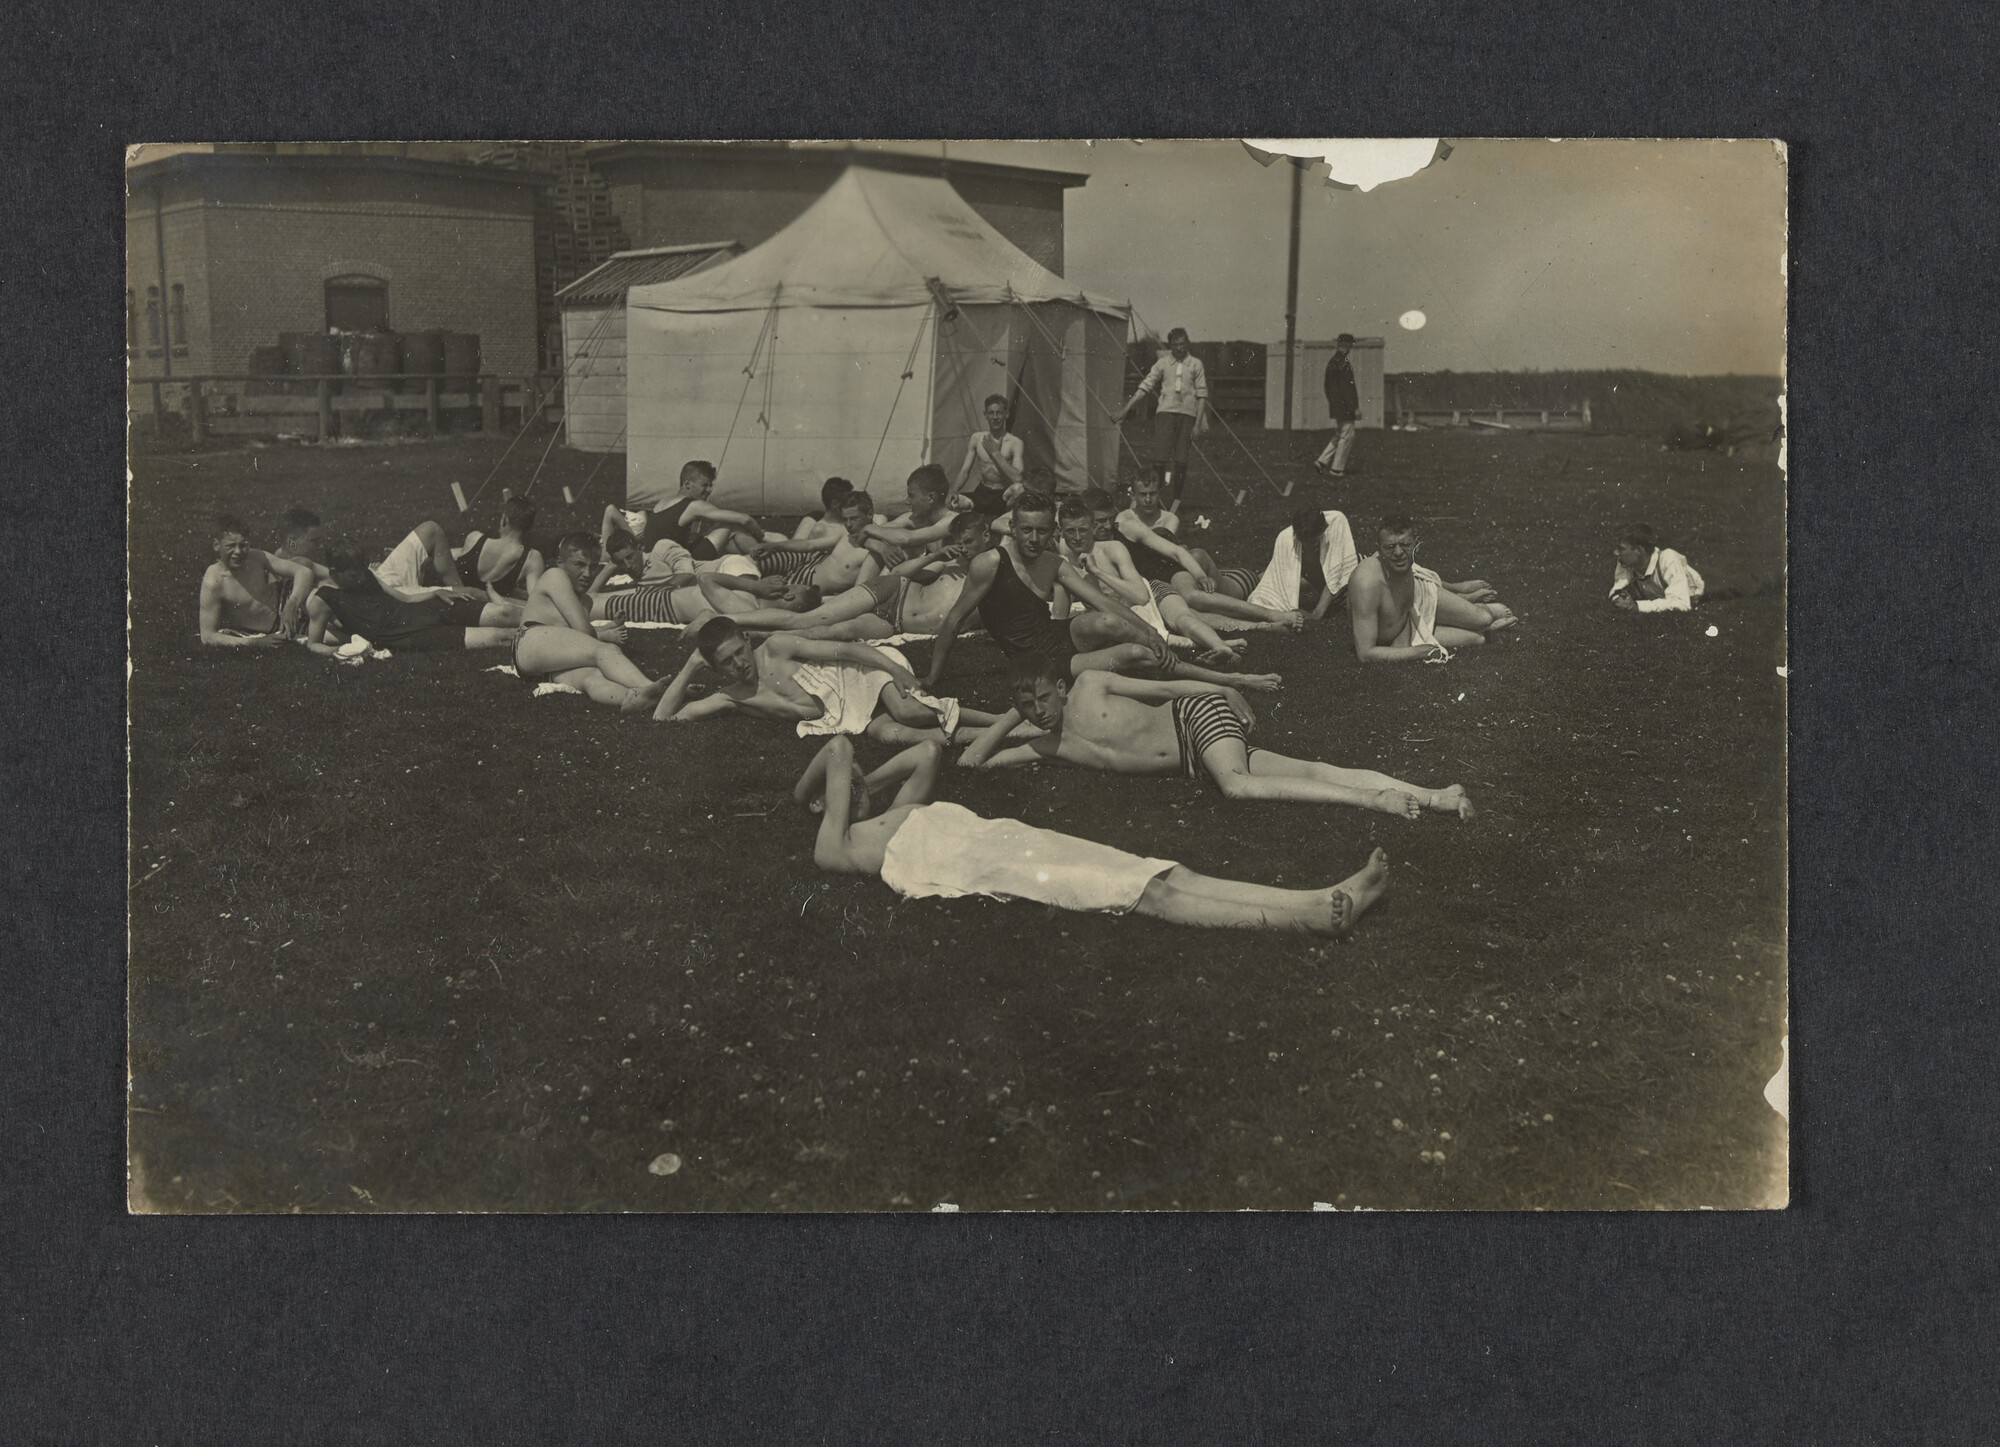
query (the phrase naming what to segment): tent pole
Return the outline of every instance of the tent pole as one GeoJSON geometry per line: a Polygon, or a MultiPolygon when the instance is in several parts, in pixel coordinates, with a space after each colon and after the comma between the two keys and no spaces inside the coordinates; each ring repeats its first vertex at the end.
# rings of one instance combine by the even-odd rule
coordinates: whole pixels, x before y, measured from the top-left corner
{"type": "MultiPolygon", "coordinates": [[[[934,329],[932,350],[926,372],[926,379],[923,441],[921,455],[921,464],[928,465],[932,460],[935,375],[941,333],[934,329]]],[[[931,319],[934,327],[937,321],[937,300],[933,296],[931,319]]]]}
{"type": "Polygon", "coordinates": [[[1300,254],[1303,169],[1295,159],[1291,171],[1290,211],[1284,371],[1283,430],[1288,440],[1293,428],[1293,410],[1298,282],[1300,254]]]}

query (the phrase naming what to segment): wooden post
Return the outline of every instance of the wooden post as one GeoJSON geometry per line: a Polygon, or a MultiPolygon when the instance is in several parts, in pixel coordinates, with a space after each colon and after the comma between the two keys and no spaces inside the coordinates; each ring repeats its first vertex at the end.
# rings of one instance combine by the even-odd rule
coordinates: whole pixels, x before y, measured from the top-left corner
{"type": "Polygon", "coordinates": [[[497,435],[501,427],[500,386],[498,377],[489,375],[479,379],[481,407],[481,427],[488,435],[497,435]]]}
{"type": "Polygon", "coordinates": [[[206,408],[203,384],[198,378],[189,381],[189,415],[191,438],[196,445],[202,443],[206,437],[206,408]]]}
{"type": "Polygon", "coordinates": [[[431,375],[426,382],[425,412],[427,432],[435,435],[440,429],[440,393],[441,379],[431,375]]]}
{"type": "Polygon", "coordinates": [[[1585,429],[1590,430],[1592,423],[1590,401],[1586,398],[1583,403],[1582,410],[1582,421],[1585,429]]]}
{"type": "Polygon", "coordinates": [[[325,442],[331,437],[333,428],[333,416],[331,384],[330,379],[323,377],[317,381],[318,441],[325,442]]]}
{"type": "Polygon", "coordinates": [[[1504,425],[1505,419],[1505,409],[1496,407],[1494,417],[1494,421],[1498,424],[1504,425]]]}

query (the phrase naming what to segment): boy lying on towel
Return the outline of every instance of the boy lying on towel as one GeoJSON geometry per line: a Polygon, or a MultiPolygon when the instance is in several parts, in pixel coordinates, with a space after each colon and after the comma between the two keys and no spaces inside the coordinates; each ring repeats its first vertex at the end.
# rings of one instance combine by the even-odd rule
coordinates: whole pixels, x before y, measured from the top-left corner
{"type": "Polygon", "coordinates": [[[734,620],[718,614],[694,630],[695,648],[655,708],[656,722],[689,722],[734,712],[796,724],[799,737],[863,733],[882,742],[908,744],[926,740],[948,741],[961,721],[980,726],[991,724],[995,717],[921,692],[906,659],[894,649],[777,634],[754,646],[734,620]],[[686,696],[697,672],[707,665],[723,680],[717,692],[689,703],[686,696]]]}
{"type": "Polygon", "coordinates": [[[1138,680],[1102,671],[1085,672],[1072,683],[1063,670],[1046,659],[1031,658],[1020,661],[1013,678],[1015,705],[964,752],[959,764],[976,768],[1020,767],[1052,759],[1110,772],[1159,775],[1184,772],[1191,778],[1210,778],[1225,798],[1350,805],[1414,819],[1425,809],[1470,819],[1476,811],[1462,786],[1430,790],[1375,772],[1294,759],[1248,744],[1256,716],[1236,689],[1197,682],[1138,680]],[[1007,733],[1024,719],[1047,733],[1019,746],[1004,747],[1007,733]]]}
{"type": "Polygon", "coordinates": [[[1414,562],[1420,541],[1417,526],[1406,516],[1385,517],[1378,530],[1379,554],[1362,560],[1351,575],[1348,604],[1357,658],[1364,663],[1424,660],[1447,655],[1445,650],[1480,644],[1489,636],[1517,626],[1518,620],[1482,579],[1448,584],[1438,574],[1414,562]]]}
{"type": "Polygon", "coordinates": [[[534,684],[547,680],[577,689],[593,701],[612,705],[628,716],[651,708],[666,690],[665,680],[651,680],[622,653],[623,627],[602,638],[593,627],[584,589],[599,565],[599,540],[585,532],[565,534],[557,546],[556,565],[545,570],[529,593],[514,648],[514,665],[521,680],[534,684]]]}
{"type": "Polygon", "coordinates": [[[1143,857],[1010,819],[985,819],[955,804],[930,802],[943,752],[935,742],[918,743],[865,776],[855,763],[852,741],[837,736],[820,751],[795,786],[794,799],[822,812],[813,861],[829,872],[876,875],[905,898],[953,898],[971,895],[1032,901],[1078,912],[1137,913],[1184,925],[1345,935],[1388,888],[1388,857],[1377,848],[1364,868],[1332,888],[1313,890],[1280,889],[1206,877],[1169,860],[1143,857]],[[873,816],[873,796],[893,786],[896,794],[880,815],[873,816]]]}
{"type": "Polygon", "coordinates": [[[1680,552],[1659,546],[1653,528],[1641,523],[1627,532],[1615,550],[1617,561],[1611,597],[1613,604],[1623,610],[1643,612],[1688,611],[1705,595],[1705,582],[1680,552]]]}

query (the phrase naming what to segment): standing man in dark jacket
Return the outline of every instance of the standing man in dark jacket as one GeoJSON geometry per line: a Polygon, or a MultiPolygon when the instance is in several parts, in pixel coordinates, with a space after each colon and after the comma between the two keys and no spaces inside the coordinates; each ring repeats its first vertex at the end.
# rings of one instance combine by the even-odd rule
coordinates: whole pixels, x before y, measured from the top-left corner
{"type": "Polygon", "coordinates": [[[1328,476],[1344,476],[1356,431],[1356,420],[1359,414],[1358,395],[1353,370],[1348,358],[1355,338],[1350,334],[1341,333],[1336,340],[1336,348],[1324,372],[1324,390],[1335,433],[1313,466],[1328,476]]]}

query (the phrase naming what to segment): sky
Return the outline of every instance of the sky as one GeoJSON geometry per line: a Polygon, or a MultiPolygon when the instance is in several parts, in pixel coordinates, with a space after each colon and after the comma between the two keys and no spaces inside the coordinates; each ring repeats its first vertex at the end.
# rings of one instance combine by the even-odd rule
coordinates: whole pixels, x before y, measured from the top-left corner
{"type": "MultiPolygon", "coordinates": [[[[1384,366],[1391,371],[1638,368],[1678,374],[1780,374],[1785,350],[1785,167],[1777,148],[1763,141],[1454,140],[1448,159],[1366,192],[1325,187],[1323,167],[1306,174],[1302,210],[1298,336],[1326,340],[1343,331],[1388,338],[1384,366]],[[1422,329],[1405,330],[1398,318],[1421,312],[1422,329]]],[[[1132,304],[1155,332],[1184,325],[1197,340],[1283,341],[1291,165],[1262,166],[1238,141],[953,141],[950,157],[1085,172],[1089,183],[1066,192],[1065,276],[1089,291],[1132,304]]],[[[939,142],[883,142],[871,146],[938,155],[939,142]]]]}
{"type": "MultiPolygon", "coordinates": [[[[1326,188],[1323,170],[1307,173],[1302,210],[1298,335],[1323,340],[1343,331],[1386,337],[1390,371],[1640,368],[1677,374],[1780,373],[1785,343],[1785,165],[1775,146],[1761,141],[1592,141],[1455,140],[1449,159],[1366,192],[1326,188]],[[1422,330],[1405,330],[1397,320],[1411,310],[1425,314],[1422,330]]],[[[1233,141],[952,142],[950,156],[1087,172],[1091,181],[1067,194],[1065,276],[1091,291],[1131,302],[1155,331],[1185,325],[1196,339],[1283,340],[1290,165],[1264,166],[1233,141]]]]}

